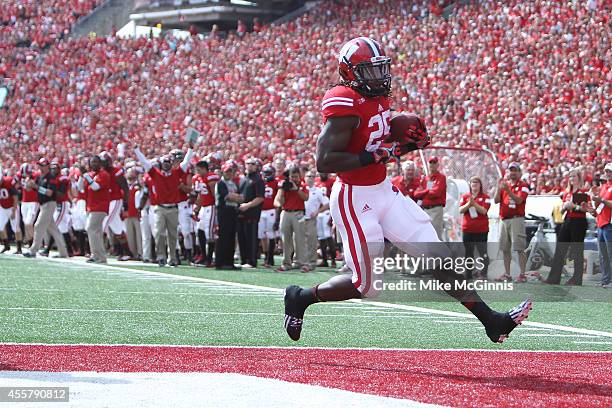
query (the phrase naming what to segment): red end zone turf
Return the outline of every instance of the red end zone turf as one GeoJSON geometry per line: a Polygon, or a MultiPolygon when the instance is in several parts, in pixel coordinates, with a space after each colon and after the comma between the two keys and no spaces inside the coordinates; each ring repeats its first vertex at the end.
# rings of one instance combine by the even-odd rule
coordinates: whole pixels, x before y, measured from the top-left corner
{"type": "Polygon", "coordinates": [[[357,392],[452,406],[582,406],[612,406],[612,353],[519,352],[375,350],[263,348],[228,348],[149,346],[55,346],[33,345],[0,345],[0,370],[37,371],[104,371],[127,372],[229,372],[323,386],[357,392]]]}

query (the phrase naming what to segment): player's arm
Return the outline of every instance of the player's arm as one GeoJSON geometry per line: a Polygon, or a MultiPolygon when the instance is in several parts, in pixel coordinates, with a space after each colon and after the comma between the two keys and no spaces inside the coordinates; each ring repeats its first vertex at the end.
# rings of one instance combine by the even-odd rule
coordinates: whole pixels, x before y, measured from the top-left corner
{"type": "Polygon", "coordinates": [[[284,195],[284,190],[281,188],[279,188],[275,197],[274,201],[275,211],[275,221],[273,225],[273,230],[276,231],[279,229],[280,220],[280,216],[282,211],[282,206],[284,203],[285,198],[284,195]]]}
{"type": "Polygon", "coordinates": [[[340,117],[330,117],[325,124],[317,141],[317,148],[316,163],[317,171],[324,173],[334,173],[356,169],[364,166],[360,160],[360,155],[351,153],[345,151],[349,143],[353,131],[359,124],[359,118],[355,116],[344,116],[340,117]]]}
{"type": "Polygon", "coordinates": [[[274,206],[277,208],[282,208],[282,205],[283,207],[285,197],[284,196],[284,190],[281,188],[279,188],[275,197],[274,202],[274,206]]]}
{"type": "Polygon", "coordinates": [[[129,194],[129,189],[126,178],[123,174],[121,174],[117,176],[116,175],[115,179],[117,183],[123,192],[123,209],[127,211],[128,207],[130,192],[129,194]]]}

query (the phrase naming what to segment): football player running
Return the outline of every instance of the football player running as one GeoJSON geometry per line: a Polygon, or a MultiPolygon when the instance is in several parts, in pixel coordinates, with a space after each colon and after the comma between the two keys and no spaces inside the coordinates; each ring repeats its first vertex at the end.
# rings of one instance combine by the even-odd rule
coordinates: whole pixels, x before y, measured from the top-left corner
{"type": "MultiPolygon", "coordinates": [[[[383,256],[384,238],[409,255],[420,257],[426,247],[428,257],[450,257],[450,250],[440,242],[428,216],[415,202],[401,194],[386,178],[386,163],[410,151],[425,148],[430,142],[425,131],[407,130],[403,143],[386,147],[382,144],[390,132],[391,115],[390,104],[391,78],[390,69],[391,61],[378,42],[366,37],[358,37],[344,44],[339,54],[339,70],[341,82],[327,91],[322,101],[323,127],[317,143],[317,171],[327,173],[337,173],[338,177],[332,189],[330,200],[330,210],[345,247],[345,258],[353,274],[333,277],[326,282],[307,289],[289,285],[285,292],[285,329],[292,340],[297,341],[300,337],[305,309],[313,303],[375,297],[382,285],[378,285],[383,276],[372,272],[373,259],[383,256]]],[[[479,319],[491,341],[501,343],[516,326],[526,319],[531,308],[531,301],[527,300],[507,313],[499,313],[489,308],[474,290],[462,290],[453,284],[462,278],[451,269],[442,267],[433,271],[434,278],[444,283],[449,282],[451,289],[446,292],[459,301],[479,319]]]]}

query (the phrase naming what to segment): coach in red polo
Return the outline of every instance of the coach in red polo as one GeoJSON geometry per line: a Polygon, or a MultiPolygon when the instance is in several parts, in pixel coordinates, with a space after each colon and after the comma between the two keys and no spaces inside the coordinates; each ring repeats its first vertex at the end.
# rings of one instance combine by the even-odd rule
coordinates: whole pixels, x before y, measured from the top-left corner
{"type": "Polygon", "coordinates": [[[167,243],[171,260],[168,265],[174,267],[178,266],[178,259],[176,251],[178,219],[178,204],[181,200],[179,186],[184,179],[190,162],[193,155],[193,143],[190,141],[187,153],[178,167],[172,167],[173,159],[172,155],[166,155],[161,158],[161,169],[152,166],[151,162],[143,155],[138,146],[134,150],[136,156],[146,171],[150,175],[156,194],[158,203],[153,209],[155,216],[155,239],[158,263],[160,267],[166,266],[167,257],[166,252],[166,243],[167,243]]]}
{"type": "Polygon", "coordinates": [[[431,156],[428,161],[429,169],[429,174],[425,179],[423,187],[417,190],[414,194],[415,200],[422,200],[421,206],[430,217],[432,225],[437,233],[439,239],[443,241],[444,225],[444,208],[446,201],[446,176],[439,171],[439,159],[435,156],[431,156]]]}
{"type": "Polygon", "coordinates": [[[514,162],[509,165],[507,174],[505,179],[500,180],[499,185],[494,198],[495,203],[500,203],[500,217],[502,221],[500,233],[500,248],[503,252],[504,256],[504,261],[505,273],[499,280],[512,280],[510,276],[510,270],[512,255],[512,251],[517,252],[519,261],[520,274],[517,281],[522,282],[526,281],[525,273],[526,263],[526,257],[525,250],[527,246],[526,239],[526,230],[524,218],[526,201],[529,191],[529,187],[525,182],[521,180],[521,169],[518,163],[514,162]]]}
{"type": "Polygon", "coordinates": [[[91,257],[87,262],[98,263],[106,263],[107,259],[106,250],[104,246],[103,227],[103,222],[109,211],[110,199],[110,190],[111,176],[102,167],[102,162],[99,156],[95,155],[90,158],[89,163],[90,171],[82,175],[78,182],[79,186],[79,191],[83,191],[85,196],[87,216],[86,229],[91,251],[91,257]]]}

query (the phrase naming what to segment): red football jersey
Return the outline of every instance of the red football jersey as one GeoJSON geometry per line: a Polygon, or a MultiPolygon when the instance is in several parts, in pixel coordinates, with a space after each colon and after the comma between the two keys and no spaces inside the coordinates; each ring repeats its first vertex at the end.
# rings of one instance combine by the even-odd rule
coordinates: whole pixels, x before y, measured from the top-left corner
{"type": "Polygon", "coordinates": [[[274,179],[271,181],[265,181],[264,199],[263,203],[262,210],[267,210],[274,209],[274,199],[277,193],[278,189],[278,182],[274,179]]]}
{"type": "MultiPolygon", "coordinates": [[[[353,131],[346,151],[355,154],[359,154],[365,150],[372,152],[378,149],[390,132],[390,121],[391,117],[390,104],[390,98],[383,96],[368,98],[364,97],[356,91],[346,86],[339,85],[328,90],[323,98],[322,105],[323,122],[326,123],[330,117],[355,116],[359,118],[359,125],[353,131]]],[[[380,162],[356,169],[338,173],[339,179],[345,183],[355,185],[373,185],[381,183],[386,177],[386,166],[380,162]]]]}
{"type": "Polygon", "coordinates": [[[335,181],[335,177],[330,177],[325,181],[320,180],[320,178],[317,178],[315,182],[315,186],[320,188],[329,199],[330,196],[332,187],[335,181]]]}
{"type": "Polygon", "coordinates": [[[59,191],[55,201],[59,203],[66,202],[70,201],[69,198],[70,181],[68,177],[60,174],[56,178],[53,182],[57,187],[58,189],[63,188],[65,194],[59,195],[59,191]]]}
{"type": "MultiPolygon", "coordinates": [[[[188,170],[184,175],[180,182],[182,184],[188,185],[190,184],[190,180],[192,180],[192,174],[190,170],[188,168],[188,170]]],[[[189,196],[188,194],[179,189],[179,202],[183,202],[188,200],[189,196]]]]}
{"type": "Polygon", "coordinates": [[[202,177],[196,174],[192,180],[194,190],[198,193],[198,204],[203,207],[213,205],[215,204],[214,191],[211,190],[209,183],[213,182],[217,182],[219,180],[219,176],[213,172],[209,172],[206,176],[202,177]]]}
{"type": "Polygon", "coordinates": [[[100,186],[100,190],[93,190],[91,186],[86,183],[86,208],[87,212],[101,212],[108,213],[110,201],[110,181],[112,177],[103,169],[96,171],[91,171],[88,173],[96,183],[100,186]]]}
{"type": "Polygon", "coordinates": [[[110,193],[110,200],[122,200],[124,196],[123,191],[116,180],[116,178],[124,175],[124,170],[119,167],[112,167],[106,170],[110,174],[111,178],[110,187],[109,185],[110,193]]]}
{"type": "Polygon", "coordinates": [[[28,176],[21,179],[22,196],[21,201],[25,203],[26,202],[38,202],[38,194],[37,189],[27,189],[26,186],[30,180],[36,180],[40,173],[34,173],[30,176],[28,176]]]}
{"type": "Polygon", "coordinates": [[[3,177],[0,181],[0,207],[7,209],[13,207],[13,197],[18,194],[13,186],[13,180],[9,177],[3,177]]]}
{"type": "Polygon", "coordinates": [[[143,174],[143,182],[147,188],[148,192],[148,196],[150,201],[150,205],[154,206],[159,204],[158,202],[157,193],[154,185],[152,179],[148,173],[143,174]]]}
{"type": "Polygon", "coordinates": [[[129,186],[129,198],[127,216],[133,218],[140,218],[140,212],[136,206],[136,195],[140,189],[140,184],[135,183],[129,186]]]}

